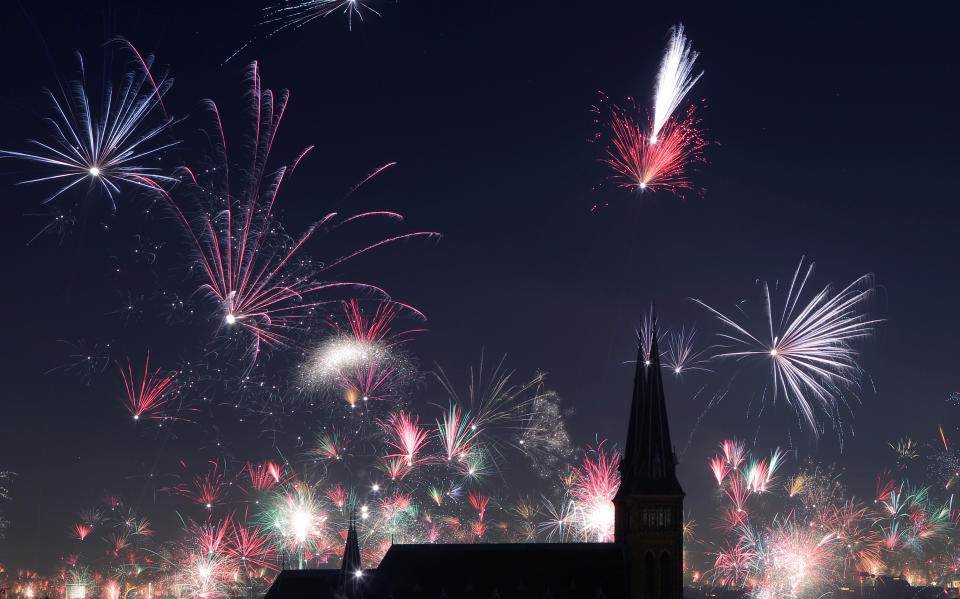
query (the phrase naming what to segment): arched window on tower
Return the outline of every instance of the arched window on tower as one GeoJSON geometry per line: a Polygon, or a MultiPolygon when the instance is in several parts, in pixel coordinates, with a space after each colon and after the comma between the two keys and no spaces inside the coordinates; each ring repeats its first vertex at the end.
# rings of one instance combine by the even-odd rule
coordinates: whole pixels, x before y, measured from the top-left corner
{"type": "Polygon", "coordinates": [[[656,596],[656,590],[657,586],[656,581],[656,560],[653,554],[648,552],[644,560],[643,582],[644,592],[644,597],[652,599],[656,596]]]}
{"type": "Polygon", "coordinates": [[[668,553],[662,552],[660,559],[660,599],[669,599],[673,596],[672,561],[668,553]]]}

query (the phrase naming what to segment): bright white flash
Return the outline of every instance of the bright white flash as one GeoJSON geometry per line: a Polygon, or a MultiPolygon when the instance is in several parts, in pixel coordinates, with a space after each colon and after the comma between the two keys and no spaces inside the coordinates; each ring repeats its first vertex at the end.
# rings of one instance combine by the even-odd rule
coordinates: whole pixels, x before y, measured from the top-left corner
{"type": "Polygon", "coordinates": [[[672,29],[671,36],[657,76],[654,97],[654,120],[651,135],[651,143],[655,143],[661,129],[671,115],[703,73],[701,72],[695,76],[692,73],[694,64],[699,54],[693,51],[690,43],[684,35],[683,25],[679,24],[672,29]]]}
{"type": "Polygon", "coordinates": [[[96,177],[100,175],[100,170],[97,166],[93,166],[89,168],[89,172],[92,177],[96,177]]]}

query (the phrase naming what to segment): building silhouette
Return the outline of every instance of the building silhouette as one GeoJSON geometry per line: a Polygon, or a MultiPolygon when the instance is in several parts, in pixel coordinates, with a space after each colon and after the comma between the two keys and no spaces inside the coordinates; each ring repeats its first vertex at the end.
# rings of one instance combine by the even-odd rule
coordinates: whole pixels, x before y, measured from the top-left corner
{"type": "Polygon", "coordinates": [[[615,499],[615,543],[437,544],[393,544],[377,568],[362,570],[355,518],[351,516],[341,569],[285,570],[279,574],[264,599],[321,599],[326,597],[404,599],[673,599],[682,597],[682,507],[684,494],[676,475],[676,460],[671,446],[655,326],[649,356],[640,343],[627,434],[621,465],[621,485],[615,499]]]}

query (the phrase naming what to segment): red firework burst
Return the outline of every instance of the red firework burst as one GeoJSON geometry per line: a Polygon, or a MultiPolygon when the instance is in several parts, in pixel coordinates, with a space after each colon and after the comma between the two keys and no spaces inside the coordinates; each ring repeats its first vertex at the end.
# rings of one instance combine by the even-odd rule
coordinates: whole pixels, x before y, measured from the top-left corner
{"type": "MultiPolygon", "coordinates": [[[[700,193],[690,177],[691,172],[696,166],[705,162],[704,151],[708,144],[701,130],[701,121],[696,115],[695,105],[691,105],[684,114],[673,117],[664,124],[655,142],[650,137],[651,125],[634,106],[625,108],[611,103],[605,128],[607,144],[605,150],[606,156],[600,160],[615,172],[609,179],[620,187],[645,191],[667,190],[681,197],[686,192],[700,193]]],[[[596,112],[601,113],[600,107],[595,107],[596,112]]]]}

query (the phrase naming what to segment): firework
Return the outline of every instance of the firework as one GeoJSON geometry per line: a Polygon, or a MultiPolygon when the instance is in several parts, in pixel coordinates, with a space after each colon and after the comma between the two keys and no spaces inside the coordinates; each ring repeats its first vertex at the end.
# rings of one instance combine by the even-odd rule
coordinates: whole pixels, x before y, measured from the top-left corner
{"type": "Polygon", "coordinates": [[[731,468],[738,469],[745,459],[746,449],[742,441],[734,440],[725,440],[721,445],[724,458],[731,468]]]}
{"type": "Polygon", "coordinates": [[[459,407],[451,403],[449,407],[444,413],[442,418],[436,422],[438,437],[443,448],[447,462],[462,461],[469,455],[478,449],[477,427],[469,412],[463,413],[459,407]]]}
{"type": "Polygon", "coordinates": [[[186,540],[182,549],[183,557],[179,564],[179,584],[192,595],[198,597],[229,597],[230,589],[234,581],[233,576],[237,563],[229,546],[229,532],[232,526],[228,520],[220,522],[190,523],[186,530],[186,540]]]}
{"type": "Polygon", "coordinates": [[[581,466],[574,471],[574,482],[570,494],[576,525],[585,538],[598,542],[607,542],[613,539],[615,511],[613,501],[620,484],[620,474],[619,470],[620,456],[618,450],[606,451],[602,442],[596,449],[592,449],[585,453],[581,466]]]}
{"type": "Polygon", "coordinates": [[[758,575],[755,581],[751,596],[760,599],[771,599],[779,597],[817,596],[838,578],[836,552],[838,544],[833,533],[824,534],[818,530],[798,525],[792,521],[776,520],[770,528],[762,534],[748,534],[750,551],[753,556],[754,568],[758,575]]]}
{"type": "Polygon", "coordinates": [[[711,471],[717,481],[717,485],[722,485],[724,480],[732,469],[727,460],[720,456],[718,456],[710,460],[709,465],[711,471]]]}
{"type": "Polygon", "coordinates": [[[297,29],[317,19],[323,18],[338,13],[347,16],[348,27],[351,31],[354,15],[362,21],[365,12],[380,17],[380,13],[373,7],[374,3],[369,0],[293,0],[271,6],[266,9],[263,23],[275,27],[271,35],[287,29],[297,29]]]}
{"type": "MultiPolygon", "coordinates": [[[[459,425],[468,424],[470,435],[460,435],[472,444],[483,440],[492,451],[499,452],[499,447],[504,441],[524,452],[527,441],[554,436],[558,449],[562,451],[562,441],[565,431],[551,426],[556,423],[549,413],[553,409],[548,403],[555,400],[555,394],[542,389],[546,373],[538,372],[532,377],[519,383],[513,383],[515,372],[504,367],[505,355],[489,370],[485,365],[485,359],[482,353],[478,368],[470,368],[466,393],[462,395],[441,367],[434,374],[449,398],[450,408],[444,416],[455,416],[454,412],[464,415],[462,420],[455,419],[459,425]]],[[[532,445],[529,449],[532,458],[539,449],[549,451],[549,447],[532,445]]],[[[445,447],[454,439],[449,437],[444,442],[445,447]]]]}
{"type": "Polygon", "coordinates": [[[182,495],[203,506],[208,510],[224,502],[226,498],[226,483],[217,463],[211,461],[212,467],[206,473],[195,476],[189,486],[180,486],[167,489],[182,495]]]}
{"type": "Polygon", "coordinates": [[[329,460],[341,460],[344,458],[347,444],[346,440],[341,435],[336,427],[332,427],[328,430],[317,434],[316,441],[312,454],[317,457],[329,460]]]}
{"type": "Polygon", "coordinates": [[[567,413],[561,408],[560,397],[556,394],[548,391],[536,395],[530,405],[530,415],[516,439],[514,446],[520,448],[529,459],[536,472],[546,478],[551,476],[574,456],[574,450],[572,441],[566,426],[567,413]]]}
{"type": "MultiPolygon", "coordinates": [[[[656,327],[653,306],[643,314],[640,328],[637,330],[637,334],[645,365],[649,366],[651,363],[651,351],[655,335],[657,338],[657,346],[659,347],[663,339],[664,331],[656,327]]],[[[659,358],[663,359],[663,353],[660,352],[659,358]]]]}
{"type": "Polygon", "coordinates": [[[416,371],[408,355],[399,347],[412,339],[412,335],[424,329],[393,331],[392,325],[402,308],[419,318],[424,318],[420,312],[408,306],[391,302],[379,302],[375,310],[367,314],[355,299],[342,303],[347,326],[341,326],[337,319],[330,318],[329,322],[337,334],[322,343],[311,352],[303,369],[305,386],[309,388],[336,389],[342,392],[351,408],[370,401],[396,399],[400,394],[401,386],[415,377],[416,371]]]}
{"type": "Polygon", "coordinates": [[[313,487],[299,481],[280,491],[274,499],[272,509],[265,514],[265,524],[276,536],[279,546],[284,552],[297,560],[301,569],[311,557],[329,552],[330,546],[327,537],[329,533],[327,529],[328,519],[321,500],[313,487]]]}
{"type": "Polygon", "coordinates": [[[802,258],[791,280],[780,316],[774,314],[769,283],[763,282],[764,316],[763,331],[752,331],[747,323],[742,324],[698,300],[694,300],[716,316],[731,332],[719,335],[727,344],[715,357],[754,361],[761,360],[771,367],[773,400],[782,395],[817,436],[823,428],[817,417],[818,413],[825,413],[836,426],[844,390],[853,390],[859,386],[859,353],[852,343],[870,337],[879,320],[868,320],[861,309],[873,292],[870,275],[861,276],[839,291],[834,291],[830,284],[803,304],[802,298],[813,271],[813,262],[805,270],[802,258]]]}
{"type": "MultiPolygon", "coordinates": [[[[615,173],[609,178],[619,187],[643,191],[667,190],[681,197],[685,191],[699,191],[690,177],[692,169],[705,162],[704,150],[709,145],[701,130],[701,120],[696,115],[695,105],[691,105],[681,119],[671,119],[661,130],[657,143],[651,143],[648,133],[650,127],[637,108],[631,104],[626,108],[610,104],[605,125],[607,142],[605,150],[606,157],[600,160],[615,173]]],[[[602,112],[598,106],[594,108],[598,114],[602,112]]]]}
{"type": "Polygon", "coordinates": [[[245,468],[249,474],[250,484],[253,489],[257,491],[263,491],[268,490],[279,484],[282,478],[282,467],[275,463],[269,461],[256,465],[248,462],[245,468]]]}
{"type": "Polygon", "coordinates": [[[679,375],[688,371],[698,371],[711,372],[704,365],[708,362],[703,356],[706,350],[696,349],[696,329],[683,327],[679,332],[671,333],[668,337],[668,341],[663,362],[664,367],[679,375]]]}
{"type": "Polygon", "coordinates": [[[260,526],[244,526],[240,524],[234,524],[231,528],[231,533],[225,550],[234,560],[238,562],[249,578],[254,578],[257,567],[272,571],[276,571],[276,550],[273,537],[260,526]]]}
{"type": "Polygon", "coordinates": [[[479,493],[470,492],[468,495],[470,503],[477,512],[478,521],[483,521],[487,506],[490,500],[490,498],[479,493]]]}
{"type": "Polygon", "coordinates": [[[397,452],[386,455],[386,458],[398,458],[404,461],[409,469],[418,464],[423,463],[426,458],[419,456],[428,441],[428,431],[419,426],[419,417],[401,411],[390,415],[387,420],[381,423],[388,436],[387,444],[397,452]]]}
{"type": "Polygon", "coordinates": [[[672,28],[669,42],[657,75],[653,99],[654,109],[654,117],[649,140],[652,145],[658,143],[658,137],[663,127],[694,85],[704,73],[693,75],[693,66],[699,54],[692,50],[691,44],[684,34],[684,29],[682,23],[672,28]]]}
{"type": "MultiPolygon", "coordinates": [[[[685,192],[697,190],[690,178],[690,172],[696,165],[705,162],[704,151],[708,143],[702,132],[700,119],[696,115],[695,105],[691,104],[681,117],[673,117],[674,113],[702,73],[693,76],[693,65],[698,56],[684,35],[682,24],[672,28],[671,37],[657,76],[653,101],[653,119],[646,118],[632,100],[626,108],[611,103],[605,119],[606,157],[601,160],[615,173],[609,178],[620,187],[642,191],[664,189],[680,196],[685,192]]],[[[598,105],[593,110],[598,114],[603,112],[598,105]]]]}
{"type": "Polygon", "coordinates": [[[249,336],[247,347],[253,364],[263,347],[282,347],[292,343],[290,335],[321,307],[331,301],[322,294],[335,289],[351,289],[387,296],[382,289],[368,284],[323,280],[327,273],[350,259],[379,247],[403,240],[437,235],[424,232],[402,234],[366,245],[323,263],[318,263],[301,256],[301,250],[316,237],[345,225],[377,219],[402,220],[401,214],[383,211],[367,212],[345,217],[334,211],[325,215],[296,239],[287,236],[274,213],[278,192],[309,148],[291,166],[269,171],[269,154],[287,105],[288,92],[275,93],[262,87],[257,63],[253,63],[249,72],[253,138],[248,166],[233,170],[228,159],[226,139],[217,105],[210,100],[206,103],[215,118],[216,126],[210,136],[214,141],[214,155],[220,166],[202,172],[185,169],[178,191],[191,196],[201,208],[189,218],[170,194],[164,195],[187,236],[196,256],[194,271],[202,274],[201,290],[214,302],[221,331],[246,331],[249,336]],[[237,185],[231,176],[240,172],[242,181],[237,185]]]}
{"type": "Polygon", "coordinates": [[[172,419],[183,420],[179,415],[181,407],[173,401],[179,397],[179,390],[173,375],[161,375],[162,368],[158,368],[151,372],[149,366],[150,354],[148,350],[144,366],[143,374],[139,381],[135,377],[131,363],[128,357],[126,369],[117,362],[124,383],[125,393],[123,400],[123,405],[135,420],[145,419],[166,420],[172,419]]]}
{"type": "Polygon", "coordinates": [[[0,151],[0,155],[37,163],[50,173],[26,180],[20,184],[51,182],[62,186],[43,202],[49,203],[65,192],[86,181],[92,188],[98,188],[105,193],[114,209],[122,185],[153,191],[161,184],[174,183],[175,179],[161,173],[160,168],[143,165],[144,161],[157,158],[163,151],[179,142],[158,142],[159,135],[176,121],[168,116],[156,117],[156,112],[164,112],[162,99],[174,82],[165,72],[155,78],[151,73],[154,59],[150,54],[143,58],[129,42],[123,42],[136,57],[136,68],[126,73],[116,89],[109,82],[102,95],[103,102],[98,111],[93,107],[88,89],[82,56],[77,52],[80,78],[69,83],[59,96],[48,90],[44,90],[52,105],[54,115],[45,119],[49,129],[49,137],[43,141],[32,139],[28,141],[39,150],[35,152],[0,151]]]}
{"type": "Polygon", "coordinates": [[[82,541],[93,531],[93,527],[85,524],[77,524],[72,527],[71,532],[71,536],[77,540],[82,541]]]}
{"type": "Polygon", "coordinates": [[[919,455],[918,446],[913,440],[907,437],[899,439],[896,444],[892,443],[888,444],[890,448],[894,450],[898,457],[898,460],[905,461],[916,459],[919,455]]]}

